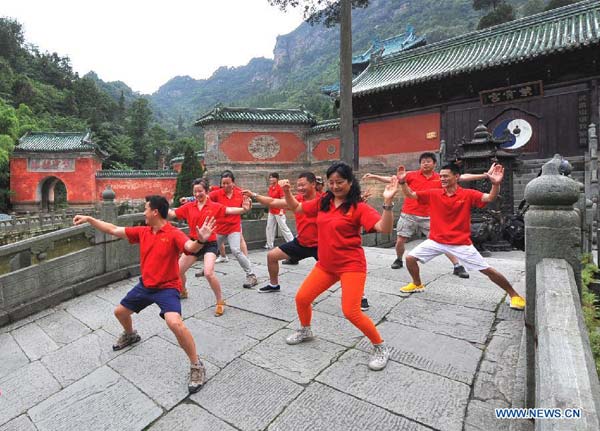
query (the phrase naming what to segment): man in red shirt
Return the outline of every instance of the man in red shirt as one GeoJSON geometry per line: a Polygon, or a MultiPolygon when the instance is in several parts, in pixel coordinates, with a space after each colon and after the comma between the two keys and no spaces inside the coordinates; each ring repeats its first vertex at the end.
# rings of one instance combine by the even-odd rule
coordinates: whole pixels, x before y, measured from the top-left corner
{"type": "Polygon", "coordinates": [[[429,204],[431,220],[431,227],[429,238],[410,252],[406,258],[407,268],[413,281],[399,290],[405,295],[424,290],[425,286],[421,283],[418,261],[425,263],[441,254],[453,254],[468,270],[477,270],[489,277],[492,281],[508,293],[510,297],[510,307],[514,309],[523,310],[525,306],[525,299],[519,296],[505,277],[487,263],[473,245],[471,239],[471,207],[483,208],[486,204],[495,200],[499,192],[504,170],[501,165],[496,165],[486,174],[492,184],[491,192],[485,194],[477,190],[460,188],[458,184],[460,174],[457,166],[452,163],[441,168],[440,175],[442,189],[433,189],[422,191],[412,191],[406,181],[407,174],[401,166],[398,170],[398,180],[404,194],[407,198],[416,200],[421,204],[429,204]]]}
{"type": "MultiPolygon", "coordinates": [[[[271,206],[269,210],[266,228],[266,244],[264,248],[271,250],[274,246],[274,241],[277,227],[279,227],[280,233],[284,238],[286,243],[292,241],[294,237],[286,223],[285,207],[280,208],[271,206]]],[[[282,189],[278,184],[279,178],[279,174],[276,172],[272,172],[269,176],[269,181],[268,196],[273,199],[282,199],[284,196],[282,189]]]]}
{"type": "Polygon", "coordinates": [[[146,226],[120,227],[89,216],[76,215],[73,220],[75,225],[88,223],[102,232],[140,244],[140,261],[141,277],[139,282],[121,301],[114,312],[124,330],[112,350],[119,350],[138,342],[141,338],[133,328],[131,314],[139,312],[150,305],[157,304],[160,308],[160,315],[165,321],[170,330],[174,333],[180,345],[187,355],[191,364],[190,378],[188,388],[190,393],[198,392],[205,380],[206,370],[197,353],[194,339],[182,320],[181,311],[180,294],[182,287],[179,271],[178,259],[181,253],[197,253],[205,246],[205,242],[210,238],[215,225],[214,218],[206,219],[201,227],[196,228],[197,240],[191,240],[182,232],[173,226],[166,220],[169,207],[168,201],[162,196],[147,196],[144,211],[146,226]]]}

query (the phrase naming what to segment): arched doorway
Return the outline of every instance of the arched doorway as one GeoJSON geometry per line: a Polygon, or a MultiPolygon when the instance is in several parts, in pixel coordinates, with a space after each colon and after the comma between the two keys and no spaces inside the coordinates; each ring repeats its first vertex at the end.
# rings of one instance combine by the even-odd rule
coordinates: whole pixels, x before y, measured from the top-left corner
{"type": "Polygon", "coordinates": [[[38,186],[38,191],[40,199],[40,212],[49,212],[67,207],[67,192],[65,184],[58,178],[53,176],[42,180],[38,186]]]}

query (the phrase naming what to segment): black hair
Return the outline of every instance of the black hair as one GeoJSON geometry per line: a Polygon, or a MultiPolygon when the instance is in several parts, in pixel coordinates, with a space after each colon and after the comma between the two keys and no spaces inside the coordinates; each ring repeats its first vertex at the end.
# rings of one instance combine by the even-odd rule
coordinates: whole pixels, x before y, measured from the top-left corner
{"type": "Polygon", "coordinates": [[[231,178],[232,182],[235,182],[235,178],[233,172],[229,170],[224,170],[221,174],[220,178],[222,179],[227,178],[231,178]]]}
{"type": "Polygon", "coordinates": [[[280,177],[278,172],[272,172],[269,174],[269,178],[275,178],[279,180],[280,177]]]}
{"type": "Polygon", "coordinates": [[[167,218],[169,209],[169,204],[166,198],[162,196],[158,195],[150,195],[145,197],[145,201],[149,203],[149,207],[154,210],[158,210],[159,213],[162,218],[165,219],[167,218]]]}
{"type": "Polygon", "coordinates": [[[451,170],[451,172],[455,175],[460,174],[460,168],[454,163],[448,163],[441,167],[441,170],[448,169],[446,170],[451,170]]]}
{"type": "Polygon", "coordinates": [[[312,172],[306,171],[299,174],[298,179],[303,178],[305,178],[308,182],[313,184],[316,183],[316,177],[312,172]]]}
{"type": "MultiPolygon", "coordinates": [[[[360,186],[354,175],[352,167],[345,163],[340,161],[334,163],[327,169],[326,176],[328,178],[335,173],[352,184],[345,200],[340,206],[343,212],[347,212],[351,207],[356,207],[358,203],[362,201],[360,186]]],[[[329,211],[331,203],[334,197],[333,193],[328,190],[321,200],[321,211],[329,211]]]]}
{"type": "Polygon", "coordinates": [[[437,159],[435,154],[431,152],[423,152],[419,157],[419,164],[423,159],[428,158],[432,159],[434,163],[437,163],[437,159]]]}
{"type": "Polygon", "coordinates": [[[196,178],[192,183],[192,187],[196,185],[202,185],[205,191],[208,192],[209,190],[209,182],[208,178],[196,178]]]}

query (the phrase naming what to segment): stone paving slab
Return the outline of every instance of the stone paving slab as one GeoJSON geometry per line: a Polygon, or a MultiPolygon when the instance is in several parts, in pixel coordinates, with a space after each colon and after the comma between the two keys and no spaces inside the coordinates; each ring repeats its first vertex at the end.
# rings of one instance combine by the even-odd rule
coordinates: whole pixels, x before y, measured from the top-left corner
{"type": "Polygon", "coordinates": [[[278,418],[269,426],[268,431],[275,431],[301,430],[310,431],[317,430],[340,431],[362,431],[366,430],[389,431],[401,430],[406,431],[425,431],[430,429],[417,423],[391,413],[381,408],[358,399],[319,383],[312,383],[298,398],[294,400],[278,418]]]}
{"type": "Polygon", "coordinates": [[[36,361],[17,370],[4,378],[0,379],[0,388],[2,391],[0,398],[0,426],[11,420],[24,413],[32,407],[60,390],[60,385],[44,367],[40,362],[36,361]]]}
{"type": "Polygon", "coordinates": [[[242,430],[262,430],[283,411],[286,406],[302,392],[302,386],[241,359],[237,359],[224,369],[213,379],[204,386],[202,390],[191,396],[192,400],[216,416],[242,430]]]}
{"type": "Polygon", "coordinates": [[[114,314],[115,305],[100,297],[95,295],[84,295],[84,296],[76,298],[65,305],[64,310],[93,330],[100,329],[110,319],[115,319],[114,314]]]}
{"type": "MultiPolygon", "coordinates": [[[[412,367],[446,377],[470,385],[473,379],[483,352],[466,341],[428,332],[420,329],[387,321],[378,326],[379,331],[391,350],[391,359],[412,367]]],[[[364,338],[356,347],[368,353],[372,352],[372,344],[364,338]]]]}
{"type": "MultiPolygon", "coordinates": [[[[189,359],[183,350],[178,346],[174,345],[159,337],[154,337],[140,344],[109,362],[110,367],[124,377],[165,409],[169,410],[188,396],[188,381],[190,369],[189,359]]],[[[220,369],[206,361],[203,361],[207,369],[207,379],[212,378],[220,369]]]]}
{"type": "MultiPolygon", "coordinates": [[[[190,317],[203,310],[209,309],[214,314],[216,299],[213,292],[208,285],[204,286],[194,286],[188,283],[188,291],[189,297],[185,299],[181,300],[182,312],[183,319],[190,317]]],[[[227,299],[225,295],[223,299],[227,299]]]]}
{"type": "Polygon", "coordinates": [[[443,304],[438,302],[422,300],[417,297],[421,293],[415,293],[392,310],[387,317],[389,320],[409,326],[416,327],[431,332],[449,336],[481,344],[485,343],[494,321],[494,314],[487,311],[464,307],[452,304],[443,304]]]}
{"type": "Polygon", "coordinates": [[[308,384],[320,372],[341,355],[345,348],[322,339],[317,338],[309,342],[305,342],[295,346],[286,345],[285,338],[295,331],[285,329],[274,334],[244,354],[242,358],[260,367],[300,384],[308,384]]]}
{"type": "Polygon", "coordinates": [[[355,350],[351,350],[345,354],[335,363],[318,376],[316,380],[361,399],[433,428],[451,431],[461,431],[463,419],[466,409],[470,390],[469,386],[446,378],[422,371],[391,361],[383,372],[372,372],[367,368],[368,354],[355,350]]]}
{"type": "Polygon", "coordinates": [[[17,369],[29,363],[28,357],[14,339],[11,334],[5,333],[0,335],[0,379],[17,369]]]}
{"type": "Polygon", "coordinates": [[[147,426],[162,414],[162,410],[145,395],[111,369],[107,367],[102,367],[82,379],[50,397],[29,410],[29,415],[39,431],[86,430],[140,430],[147,426]]]}
{"type": "MultiPolygon", "coordinates": [[[[163,318],[159,317],[160,309],[157,305],[151,305],[140,312],[132,314],[133,327],[143,339],[141,340],[147,339],[162,332],[167,326],[163,318]]],[[[106,331],[114,336],[116,342],[116,338],[123,332],[123,328],[112,312],[110,315],[106,316],[106,320],[102,327],[106,331]]]]}
{"type": "Polygon", "coordinates": [[[233,307],[225,306],[225,312],[222,316],[216,317],[212,308],[204,310],[195,314],[194,317],[208,322],[212,324],[238,332],[258,340],[263,340],[275,332],[287,325],[286,321],[270,318],[254,313],[233,307]]]}
{"type": "Polygon", "coordinates": [[[166,415],[162,417],[148,429],[154,431],[235,431],[235,429],[226,423],[195,404],[180,404],[166,415]]]}
{"type": "Polygon", "coordinates": [[[76,340],[91,332],[89,328],[64,310],[61,310],[42,318],[35,322],[40,326],[41,329],[47,334],[59,345],[64,345],[76,340]]]}
{"type": "Polygon", "coordinates": [[[0,334],[3,333],[11,332],[17,329],[27,325],[41,318],[51,314],[56,311],[53,307],[47,309],[27,317],[11,323],[8,325],[0,327],[0,334]]]}
{"type": "Polygon", "coordinates": [[[44,356],[41,360],[46,367],[60,383],[64,387],[69,385],[87,375],[96,369],[104,365],[109,361],[126,350],[115,352],[111,349],[115,339],[113,336],[100,329],[79,339],[78,340],[44,356]]]}
{"type": "MultiPolygon", "coordinates": [[[[205,358],[219,367],[222,368],[258,343],[258,341],[236,331],[224,328],[202,320],[194,318],[185,319],[185,324],[194,337],[198,353],[201,358],[205,358]]],[[[160,337],[176,345],[178,345],[174,335],[168,328],[160,333],[160,337]]]]}
{"type": "Polygon", "coordinates": [[[509,431],[509,428],[511,421],[507,420],[499,420],[495,418],[494,408],[508,407],[499,403],[489,403],[479,400],[471,400],[468,407],[465,422],[464,431],[487,431],[491,430],[500,431],[509,431]]]}
{"type": "Polygon", "coordinates": [[[253,290],[248,290],[229,299],[228,305],[238,308],[268,317],[274,318],[285,321],[290,322],[296,318],[297,315],[294,298],[288,296],[275,293],[265,294],[258,293],[253,290]]]}
{"type": "Polygon", "coordinates": [[[32,322],[15,330],[11,333],[14,338],[30,360],[34,361],[40,358],[46,354],[59,348],[58,344],[45,333],[36,322],[32,322]]]}
{"type": "Polygon", "coordinates": [[[94,292],[95,295],[109,302],[114,305],[118,305],[123,297],[138,283],[140,277],[135,277],[129,279],[123,280],[109,285],[105,288],[98,290],[94,292]]]}
{"type": "Polygon", "coordinates": [[[473,280],[447,279],[440,279],[427,285],[424,291],[418,292],[419,298],[442,303],[451,304],[494,312],[502,301],[505,295],[504,291],[489,281],[480,283],[473,280]]]}
{"type": "Polygon", "coordinates": [[[0,426],[0,431],[37,431],[37,430],[29,418],[25,414],[18,417],[7,423],[3,426],[0,426]]]}
{"type": "MultiPolygon", "coordinates": [[[[317,338],[324,339],[348,347],[354,347],[364,336],[361,331],[345,318],[330,314],[317,311],[313,311],[311,325],[313,332],[317,338]]],[[[299,320],[289,323],[288,328],[295,330],[300,328],[299,320]]]]}

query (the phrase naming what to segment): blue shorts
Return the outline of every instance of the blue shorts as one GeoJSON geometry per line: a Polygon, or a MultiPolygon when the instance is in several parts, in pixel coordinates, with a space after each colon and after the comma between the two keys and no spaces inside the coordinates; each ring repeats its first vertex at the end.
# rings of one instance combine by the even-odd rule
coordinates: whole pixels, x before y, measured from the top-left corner
{"type": "Polygon", "coordinates": [[[198,260],[202,259],[206,253],[212,253],[216,255],[218,255],[218,250],[217,243],[216,241],[212,241],[210,242],[206,242],[205,244],[197,253],[193,254],[197,259],[198,260]]]}
{"type": "Polygon", "coordinates": [[[159,315],[164,319],[164,314],[168,312],[176,312],[181,315],[181,309],[180,294],[178,290],[174,288],[169,288],[161,289],[144,287],[140,277],[140,280],[127,294],[119,303],[126,308],[136,313],[153,304],[157,304],[161,310],[159,315]]]}
{"type": "Polygon", "coordinates": [[[278,247],[292,259],[296,261],[299,261],[312,256],[315,260],[318,260],[318,247],[308,247],[302,246],[298,241],[296,237],[291,241],[283,244],[278,247]]]}

